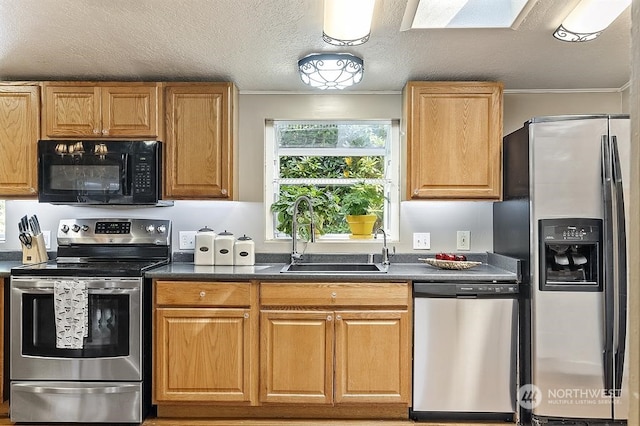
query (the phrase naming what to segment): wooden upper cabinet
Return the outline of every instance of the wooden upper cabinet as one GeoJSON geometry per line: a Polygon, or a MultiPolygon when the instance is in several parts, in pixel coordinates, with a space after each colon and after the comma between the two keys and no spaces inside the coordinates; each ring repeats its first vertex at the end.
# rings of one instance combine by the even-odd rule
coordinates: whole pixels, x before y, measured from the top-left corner
{"type": "Polygon", "coordinates": [[[404,114],[407,145],[407,199],[501,199],[501,153],[503,110],[502,106],[503,84],[498,82],[409,82],[404,89],[404,114]]]}
{"type": "Polygon", "coordinates": [[[37,142],[39,134],[40,97],[39,87],[35,85],[0,85],[0,196],[12,197],[35,196],[37,192],[37,142]]]}
{"type": "Polygon", "coordinates": [[[157,139],[161,134],[158,124],[160,83],[84,83],[44,82],[43,115],[43,138],[150,138],[157,139]]]}
{"type": "Polygon", "coordinates": [[[164,199],[233,199],[234,145],[236,137],[236,105],[237,91],[232,83],[167,83],[165,90],[166,120],[166,145],[165,190],[164,199]]]}

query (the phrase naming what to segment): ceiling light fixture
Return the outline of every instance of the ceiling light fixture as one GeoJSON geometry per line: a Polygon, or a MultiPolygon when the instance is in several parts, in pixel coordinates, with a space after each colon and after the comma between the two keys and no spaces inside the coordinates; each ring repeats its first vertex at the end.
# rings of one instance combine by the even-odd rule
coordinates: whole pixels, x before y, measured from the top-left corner
{"type": "Polygon", "coordinates": [[[563,21],[561,25],[557,28],[553,35],[556,39],[569,42],[582,42],[592,40],[596,38],[631,4],[631,0],[582,0],[563,21]]]}
{"type": "Polygon", "coordinates": [[[354,55],[343,53],[329,53],[325,54],[311,54],[299,60],[298,65],[301,78],[304,83],[320,90],[343,89],[358,83],[362,80],[364,68],[362,59],[354,55]]]}
{"type": "Polygon", "coordinates": [[[370,34],[371,23],[373,15],[375,0],[324,0],[324,17],[323,40],[329,44],[341,46],[351,46],[363,44],[368,41],[370,34]]]}

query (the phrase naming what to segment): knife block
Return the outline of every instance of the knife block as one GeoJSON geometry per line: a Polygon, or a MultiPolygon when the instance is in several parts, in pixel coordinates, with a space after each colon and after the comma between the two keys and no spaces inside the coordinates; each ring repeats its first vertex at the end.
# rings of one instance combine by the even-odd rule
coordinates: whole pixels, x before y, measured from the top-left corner
{"type": "Polygon", "coordinates": [[[32,239],[31,247],[27,247],[26,245],[22,244],[22,264],[34,264],[43,263],[48,261],[48,256],[44,239],[43,235],[40,232],[40,234],[33,236],[32,239]]]}

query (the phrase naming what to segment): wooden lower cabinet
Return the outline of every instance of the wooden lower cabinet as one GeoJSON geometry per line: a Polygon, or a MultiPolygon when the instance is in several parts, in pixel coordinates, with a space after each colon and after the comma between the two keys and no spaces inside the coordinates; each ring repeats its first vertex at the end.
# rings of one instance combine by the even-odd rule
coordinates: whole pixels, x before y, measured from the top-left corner
{"type": "Polygon", "coordinates": [[[247,283],[155,281],[154,309],[154,399],[159,417],[242,418],[406,419],[411,398],[411,296],[409,282],[372,283],[352,282],[255,282],[247,283]]]}
{"type": "Polygon", "coordinates": [[[154,336],[154,371],[153,384],[154,402],[158,404],[181,402],[230,402],[248,404],[254,399],[257,368],[254,364],[257,339],[257,314],[252,311],[252,301],[255,297],[255,288],[249,283],[155,281],[154,336]]]}
{"type": "Polygon", "coordinates": [[[344,403],[408,403],[410,374],[408,311],[389,311],[363,310],[359,311],[313,311],[309,312],[261,311],[261,370],[260,401],[265,403],[339,404],[344,403]]]}
{"type": "Polygon", "coordinates": [[[157,401],[223,401],[250,402],[250,367],[251,325],[249,319],[250,313],[248,309],[180,308],[162,308],[157,310],[156,322],[158,341],[156,348],[157,363],[155,388],[157,401]]]}
{"type": "Polygon", "coordinates": [[[274,311],[262,311],[260,315],[260,351],[261,355],[260,402],[269,403],[331,404],[333,400],[333,353],[334,329],[331,312],[326,311],[308,312],[274,311]]]}
{"type": "Polygon", "coordinates": [[[410,327],[407,310],[375,311],[336,311],[335,376],[335,403],[409,403],[411,370],[409,333],[410,327]]]}

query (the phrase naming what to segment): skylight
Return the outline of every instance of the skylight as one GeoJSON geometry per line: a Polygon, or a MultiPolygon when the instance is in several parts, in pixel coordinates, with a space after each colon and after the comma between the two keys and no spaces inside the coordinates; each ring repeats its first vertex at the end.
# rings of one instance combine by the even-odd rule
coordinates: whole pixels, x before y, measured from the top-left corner
{"type": "Polygon", "coordinates": [[[530,8],[536,0],[409,0],[405,12],[401,29],[403,31],[413,29],[454,28],[512,28],[517,24],[530,8]],[[528,3],[529,7],[525,8],[528,3]]]}

